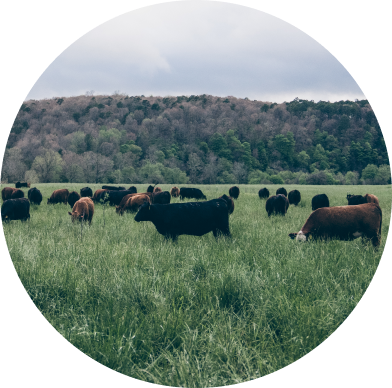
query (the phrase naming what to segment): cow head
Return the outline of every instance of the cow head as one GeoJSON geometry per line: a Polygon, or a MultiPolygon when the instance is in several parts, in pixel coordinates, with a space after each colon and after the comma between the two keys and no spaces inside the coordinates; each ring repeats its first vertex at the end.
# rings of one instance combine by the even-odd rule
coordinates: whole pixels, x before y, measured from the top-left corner
{"type": "Polygon", "coordinates": [[[134,219],[136,222],[145,221],[149,221],[150,219],[150,203],[148,202],[146,202],[139,208],[138,212],[134,218],[134,219]]]}
{"type": "Polygon", "coordinates": [[[311,233],[307,233],[305,234],[301,231],[297,233],[290,233],[289,236],[292,239],[296,239],[298,241],[308,241],[312,239],[312,237],[311,233]]]}
{"type": "Polygon", "coordinates": [[[68,212],[68,213],[71,217],[72,222],[76,221],[74,220],[83,221],[84,217],[84,213],[80,213],[82,214],[75,212],[68,212]]]}

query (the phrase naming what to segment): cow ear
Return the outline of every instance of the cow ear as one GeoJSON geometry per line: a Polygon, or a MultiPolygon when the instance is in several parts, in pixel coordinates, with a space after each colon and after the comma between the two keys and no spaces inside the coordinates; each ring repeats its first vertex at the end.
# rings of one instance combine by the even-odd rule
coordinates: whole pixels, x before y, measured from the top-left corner
{"type": "Polygon", "coordinates": [[[70,212],[67,213],[72,216],[72,213],[70,212]]]}
{"type": "Polygon", "coordinates": [[[289,236],[291,239],[295,239],[297,235],[297,233],[290,233],[289,236]]]}

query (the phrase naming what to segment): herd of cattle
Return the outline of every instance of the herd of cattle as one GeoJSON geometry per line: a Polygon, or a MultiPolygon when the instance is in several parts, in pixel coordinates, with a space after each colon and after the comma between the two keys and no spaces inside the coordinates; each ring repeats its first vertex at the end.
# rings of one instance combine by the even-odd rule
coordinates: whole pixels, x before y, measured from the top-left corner
{"type": "MultiPolygon", "coordinates": [[[[101,203],[116,207],[116,213],[121,216],[126,212],[136,212],[135,221],[151,221],[159,233],[175,242],[180,234],[200,236],[212,231],[215,238],[220,234],[230,237],[229,216],[234,210],[234,199],[238,199],[241,190],[236,186],[229,188],[229,197],[225,194],[216,199],[208,200],[201,190],[196,188],[181,188],[173,187],[170,192],[150,185],[145,193],[138,193],[135,186],[128,187],[104,186],[93,193],[90,187],[83,187],[79,193],[65,189],[55,190],[47,201],[47,204],[65,203],[70,205],[72,212],[68,212],[72,220],[87,221],[91,224],[94,212],[94,203],[101,203]],[[177,197],[181,199],[196,199],[202,201],[182,203],[170,203],[172,197],[177,197]]],[[[369,238],[375,247],[379,246],[381,239],[382,213],[377,197],[371,194],[361,195],[347,195],[348,206],[330,207],[327,194],[319,194],[312,198],[312,213],[298,233],[289,233],[290,238],[300,241],[305,241],[315,238],[329,239],[334,237],[343,240],[350,240],[359,237],[369,238]]],[[[3,204],[1,208],[2,221],[15,220],[25,221],[30,218],[30,203],[40,205],[42,201],[42,194],[36,187],[28,189],[28,199],[24,198],[24,193],[19,187],[30,187],[29,183],[16,182],[15,187],[5,187],[2,191],[3,204]]],[[[270,196],[268,188],[259,189],[259,199],[266,199],[265,208],[269,217],[273,214],[285,215],[290,205],[298,206],[302,197],[298,190],[287,191],[282,187],[277,190],[275,195],[270,196]]]]}

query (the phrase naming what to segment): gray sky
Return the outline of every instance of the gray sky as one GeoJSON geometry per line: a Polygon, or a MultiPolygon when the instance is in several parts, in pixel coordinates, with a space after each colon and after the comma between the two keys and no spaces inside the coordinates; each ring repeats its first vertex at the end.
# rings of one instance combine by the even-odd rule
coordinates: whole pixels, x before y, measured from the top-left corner
{"type": "Polygon", "coordinates": [[[156,5],[127,13],[99,26],[82,37],[62,53],[47,69],[32,88],[26,99],[36,99],[79,95],[91,90],[96,94],[112,94],[115,90],[131,95],[155,96],[203,94],[222,96],[233,96],[275,102],[290,101],[296,97],[307,99],[336,101],[340,100],[365,98],[360,88],[341,64],[326,50],[310,37],[296,28],[268,14],[241,6],[224,3],[200,2],[177,2],[156,5]]]}

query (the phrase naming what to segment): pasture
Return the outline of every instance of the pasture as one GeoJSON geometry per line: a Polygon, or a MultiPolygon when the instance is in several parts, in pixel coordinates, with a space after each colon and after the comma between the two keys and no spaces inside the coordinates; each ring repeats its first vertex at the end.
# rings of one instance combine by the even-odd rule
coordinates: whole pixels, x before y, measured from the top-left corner
{"type": "MultiPolygon", "coordinates": [[[[230,219],[231,239],[221,237],[217,242],[211,233],[202,237],[180,236],[177,243],[165,240],[150,222],[134,222],[134,214],[116,215],[115,208],[96,204],[91,226],[83,225],[82,236],[80,223],[72,224],[68,204],[46,205],[47,199],[55,189],[66,188],[79,192],[81,187],[90,186],[94,191],[102,185],[78,184],[37,184],[43,195],[41,206],[31,205],[29,222],[12,221],[2,225],[14,266],[28,294],[47,320],[70,342],[90,357],[119,372],[145,381],[173,386],[201,387],[229,385],[261,377],[292,363],[312,350],[334,332],[355,307],[366,290],[376,270],[384,248],[390,221],[392,193],[390,186],[284,186],[287,190],[298,189],[303,199],[297,207],[290,205],[286,216],[267,216],[264,200],[260,200],[257,194],[262,185],[239,185],[241,192],[230,219]],[[370,242],[354,241],[314,241],[303,243],[291,240],[288,233],[298,232],[311,212],[311,199],[315,194],[327,193],[331,206],[347,205],[346,192],[353,194],[374,193],[379,199],[383,214],[381,248],[375,251],[370,242]]],[[[228,193],[230,185],[186,185],[200,188],[209,200],[228,193]]],[[[271,196],[279,186],[267,185],[271,196]]],[[[137,185],[138,192],[144,192],[148,184],[137,185]]],[[[168,191],[174,185],[158,185],[168,191]]]]}

